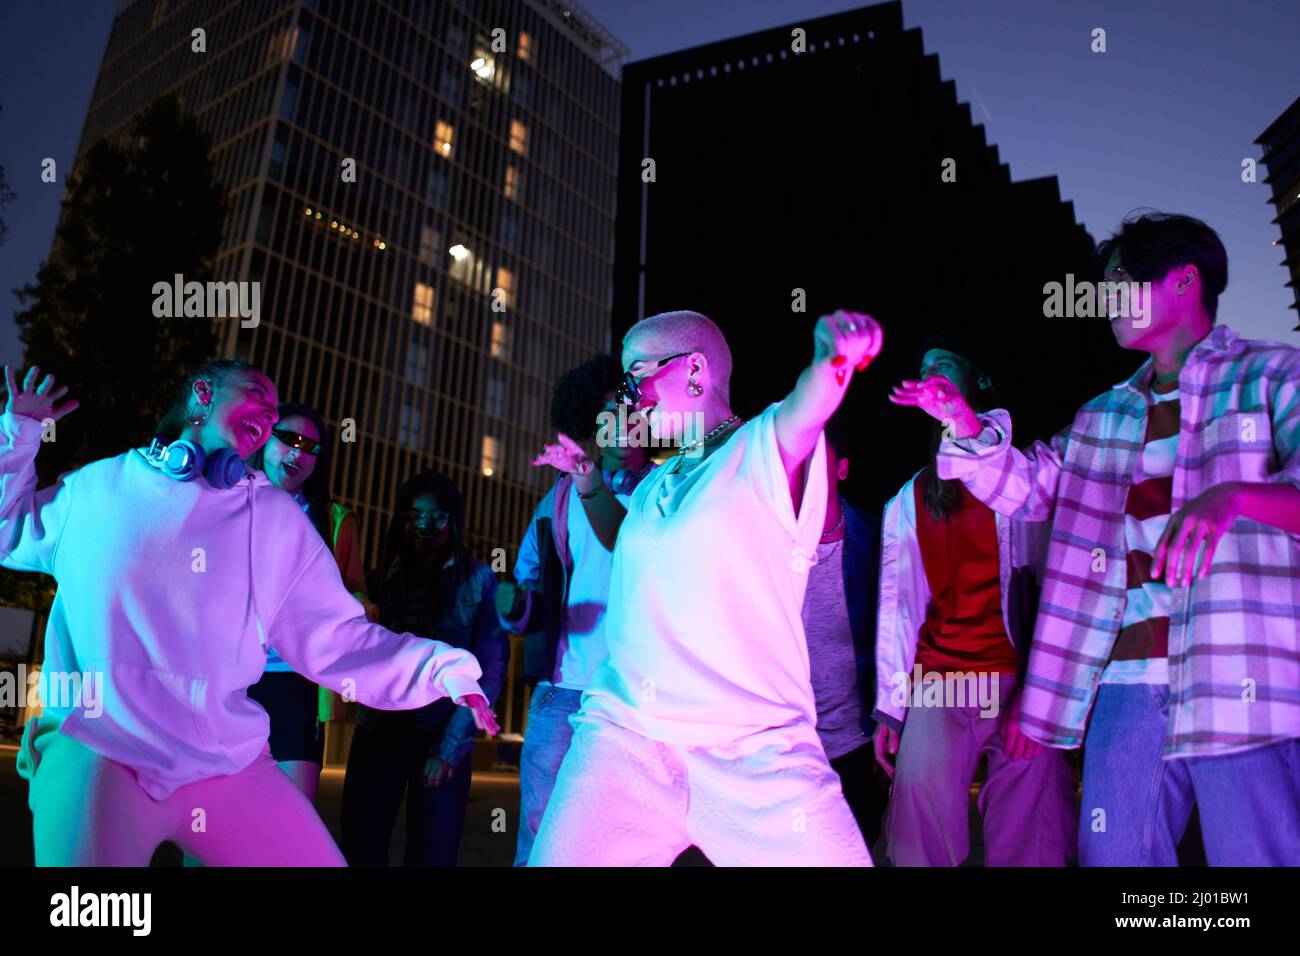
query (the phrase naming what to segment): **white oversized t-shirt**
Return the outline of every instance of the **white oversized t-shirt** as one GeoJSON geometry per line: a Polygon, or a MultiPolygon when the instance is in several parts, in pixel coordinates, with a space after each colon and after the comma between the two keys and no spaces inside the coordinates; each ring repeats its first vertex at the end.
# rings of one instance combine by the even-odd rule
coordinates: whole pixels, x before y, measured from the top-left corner
{"type": "Polygon", "coordinates": [[[582,710],[655,740],[682,746],[718,746],[757,731],[803,721],[811,731],[817,719],[801,612],[810,561],[814,561],[826,507],[825,448],[821,436],[807,465],[801,511],[796,519],[775,432],[776,403],[734,432],[724,445],[686,475],[669,475],[670,466],[659,467],[640,484],[632,496],[614,553],[605,631],[609,654],[583,697],[582,710]]]}

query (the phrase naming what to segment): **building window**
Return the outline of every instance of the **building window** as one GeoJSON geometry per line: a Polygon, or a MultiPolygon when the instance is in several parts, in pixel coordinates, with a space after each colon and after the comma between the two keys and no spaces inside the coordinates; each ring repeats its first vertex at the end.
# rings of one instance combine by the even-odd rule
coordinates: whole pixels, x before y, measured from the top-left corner
{"type": "Polygon", "coordinates": [[[432,287],[426,284],[417,282],[414,287],[412,311],[412,319],[422,325],[431,326],[433,319],[434,291],[432,287]]]}
{"type": "Polygon", "coordinates": [[[443,72],[440,94],[443,100],[452,106],[459,107],[461,103],[462,79],[462,74],[447,67],[443,72]]]}
{"type": "Polygon", "coordinates": [[[451,157],[454,141],[454,129],[451,124],[443,120],[438,120],[436,124],[434,148],[437,153],[445,157],[451,157]]]}
{"type": "Polygon", "coordinates": [[[507,166],[505,173],[504,194],[507,199],[517,200],[518,196],[519,180],[519,171],[514,165],[507,166]]]}
{"type": "Polygon", "coordinates": [[[474,272],[475,258],[472,252],[464,244],[456,243],[448,251],[453,260],[448,274],[458,281],[467,283],[471,281],[474,272]]]}
{"type": "Polygon", "coordinates": [[[504,319],[495,319],[492,324],[490,350],[491,357],[504,360],[509,359],[510,343],[509,329],[504,319]]]}
{"type": "Polygon", "coordinates": [[[418,258],[422,265],[432,267],[437,264],[438,251],[441,247],[441,241],[438,231],[428,225],[423,225],[421,229],[418,258]]]}
{"type": "Polygon", "coordinates": [[[280,116],[287,120],[293,120],[298,88],[298,82],[296,76],[291,75],[286,78],[280,116]]]}
{"type": "Polygon", "coordinates": [[[504,247],[513,250],[517,250],[519,241],[519,230],[517,220],[513,212],[507,209],[502,212],[501,225],[501,241],[504,247]]]}
{"type": "Polygon", "coordinates": [[[486,38],[480,36],[476,44],[474,56],[470,63],[470,68],[477,80],[485,85],[492,85],[495,75],[495,65],[491,50],[486,38]]]}
{"type": "MultiPolygon", "coordinates": [[[[513,276],[512,272],[504,267],[499,267],[496,271],[496,288],[501,290],[502,294],[501,297],[506,309],[513,309],[513,276]]],[[[494,290],[494,300],[496,295],[494,290]]]]}
{"type": "Polygon", "coordinates": [[[435,163],[435,167],[431,170],[426,197],[429,202],[436,208],[445,210],[448,192],[449,176],[446,170],[438,168],[439,164],[435,163]]]}
{"type": "Polygon", "coordinates": [[[527,155],[528,149],[528,132],[527,128],[523,122],[517,119],[511,121],[510,136],[510,148],[522,155],[527,155]]]}
{"type": "Polygon", "coordinates": [[[500,419],[505,419],[505,387],[502,381],[494,377],[490,377],[488,383],[486,410],[488,415],[500,419]]]}
{"type": "Polygon", "coordinates": [[[491,477],[496,473],[498,466],[498,447],[496,439],[489,435],[483,435],[481,451],[481,471],[484,476],[491,477]]]}
{"type": "Polygon", "coordinates": [[[409,403],[403,401],[399,430],[399,441],[409,447],[420,447],[423,438],[422,417],[422,411],[409,403]]]}
{"type": "Polygon", "coordinates": [[[428,385],[430,378],[430,347],[419,343],[412,342],[407,352],[406,377],[408,381],[418,385],[428,385]]]}
{"type": "Polygon", "coordinates": [[[531,37],[527,32],[521,31],[519,35],[519,42],[517,54],[520,59],[526,61],[530,59],[531,37]]]}

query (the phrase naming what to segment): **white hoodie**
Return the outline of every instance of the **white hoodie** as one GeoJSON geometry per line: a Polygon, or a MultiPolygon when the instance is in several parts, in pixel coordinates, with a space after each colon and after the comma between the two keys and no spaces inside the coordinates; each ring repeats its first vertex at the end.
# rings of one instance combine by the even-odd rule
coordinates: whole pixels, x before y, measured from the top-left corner
{"type": "Polygon", "coordinates": [[[18,767],[25,777],[34,772],[33,737],[57,728],[99,754],[134,769],[143,790],[159,800],[185,784],[242,771],[268,746],[269,718],[245,690],[263,676],[268,641],[300,675],[371,707],[386,710],[413,709],[447,696],[457,699],[479,692],[480,668],[472,653],[410,634],[397,634],[366,620],[361,604],[346,590],[330,550],[296,502],[256,471],[227,491],[214,488],[202,478],[185,484],[159,473],[136,450],[89,464],[37,493],[34,463],[43,427],[38,420],[0,413],[0,563],[14,570],[48,572],[59,584],[47,627],[43,671],[48,675],[80,673],[87,682],[102,679],[103,700],[72,706],[46,706],[37,727],[28,726],[18,767]]]}

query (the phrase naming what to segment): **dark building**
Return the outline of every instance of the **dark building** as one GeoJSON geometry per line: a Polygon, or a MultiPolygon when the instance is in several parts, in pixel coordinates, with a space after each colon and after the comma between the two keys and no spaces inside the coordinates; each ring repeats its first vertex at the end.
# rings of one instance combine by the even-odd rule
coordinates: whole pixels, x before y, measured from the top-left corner
{"type": "Polygon", "coordinates": [[[732,393],[737,412],[748,416],[787,392],[812,354],[811,331],[816,316],[839,307],[871,312],[886,328],[885,352],[846,400],[862,436],[849,491],[874,508],[882,503],[929,457],[931,440],[923,413],[890,405],[888,386],[917,374],[917,346],[933,329],[964,324],[989,330],[1005,357],[999,387],[1015,417],[1018,446],[1067,426],[1078,406],[1131,372],[1142,358],[1119,351],[1104,319],[1044,317],[1045,283],[1086,279],[1092,243],[1052,178],[1017,183],[940,70],[938,56],[925,54],[920,30],[904,30],[900,4],[887,3],[628,64],[624,69],[615,281],[615,342],[638,317],[677,307],[703,311],[723,326],[734,351],[736,373],[732,393]],[[795,27],[805,31],[806,52],[795,53],[795,27]],[[643,161],[654,159],[654,182],[643,182],[643,161]],[[806,312],[794,312],[798,289],[806,295],[806,312]]]}
{"type": "MultiPolygon", "coordinates": [[[[252,361],[276,380],[282,399],[313,404],[334,427],[355,423],[355,442],[337,445],[333,476],[336,497],[359,511],[369,567],[376,564],[398,485],[426,467],[451,475],[466,496],[468,544],[481,558],[513,557],[532,510],[555,474],[529,465],[549,436],[549,398],[557,375],[609,347],[618,111],[618,71],[627,50],[578,4],[538,0],[121,0],[87,115],[78,153],[98,139],[122,135],[133,116],[161,96],[174,93],[212,136],[214,168],[229,197],[217,279],[261,282],[261,322],[253,329],[222,319],[223,355],[252,361]],[[196,51],[194,30],[203,29],[204,50],[196,51]],[[356,161],[352,182],[344,174],[348,159],[356,161]]],[[[512,681],[499,706],[505,731],[518,731],[526,697],[512,681]]]]}
{"type": "Polygon", "coordinates": [[[1279,226],[1284,257],[1282,264],[1288,271],[1290,280],[1286,283],[1293,295],[1292,309],[1300,310],[1300,98],[1297,98],[1255,141],[1265,149],[1262,160],[1267,166],[1269,174],[1265,181],[1273,187],[1271,201],[1277,212],[1273,222],[1279,226]]]}

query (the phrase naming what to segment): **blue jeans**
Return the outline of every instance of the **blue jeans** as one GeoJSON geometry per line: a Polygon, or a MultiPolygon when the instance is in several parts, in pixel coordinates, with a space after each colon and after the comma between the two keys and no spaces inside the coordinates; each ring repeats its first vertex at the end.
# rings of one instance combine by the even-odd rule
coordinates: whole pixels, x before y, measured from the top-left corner
{"type": "Polygon", "coordinates": [[[1211,866],[1300,866],[1300,741],[1290,740],[1227,755],[1162,759],[1169,722],[1169,686],[1103,684],[1099,690],[1086,735],[1079,837],[1080,864],[1084,866],[1177,866],[1177,850],[1194,806],[1198,808],[1206,859],[1211,866]]]}
{"type": "Polygon", "coordinates": [[[581,706],[582,691],[560,688],[548,682],[539,682],[533,691],[520,761],[521,811],[515,866],[526,866],[543,816],[574,732],[568,720],[581,706]]]}

